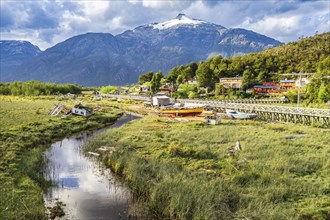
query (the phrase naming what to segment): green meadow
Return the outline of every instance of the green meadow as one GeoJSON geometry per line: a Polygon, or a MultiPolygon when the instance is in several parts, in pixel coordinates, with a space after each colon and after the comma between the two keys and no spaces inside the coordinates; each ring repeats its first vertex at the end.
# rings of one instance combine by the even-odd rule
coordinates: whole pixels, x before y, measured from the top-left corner
{"type": "MultiPolygon", "coordinates": [[[[100,147],[108,146],[117,149],[111,154],[102,154],[101,159],[105,165],[117,174],[119,178],[129,186],[136,202],[134,210],[141,218],[158,219],[289,219],[330,219],[330,130],[287,123],[271,123],[256,121],[223,120],[218,126],[206,125],[201,122],[179,122],[174,119],[149,115],[130,122],[119,128],[112,129],[92,139],[85,148],[86,151],[96,151],[100,147]],[[239,140],[243,150],[228,154],[228,148],[234,145],[239,140]]],[[[53,141],[81,131],[95,129],[111,124],[121,116],[123,111],[141,111],[136,106],[137,102],[128,100],[105,100],[93,101],[92,97],[85,94],[74,99],[51,96],[20,97],[16,96],[0,96],[0,186],[0,219],[47,219],[42,196],[44,190],[53,183],[44,180],[43,174],[44,161],[41,155],[53,141]],[[70,107],[79,102],[94,108],[94,114],[89,118],[74,116],[65,118],[51,117],[48,114],[58,100],[70,107]]]]}
{"type": "Polygon", "coordinates": [[[122,115],[121,109],[115,108],[104,102],[91,102],[91,98],[65,99],[61,100],[63,104],[73,107],[77,102],[81,102],[89,106],[94,108],[95,112],[92,116],[88,118],[77,116],[71,116],[66,118],[52,117],[48,115],[55,103],[59,102],[59,96],[26,97],[10,96],[0,96],[0,166],[0,219],[47,219],[43,202],[43,190],[52,184],[44,180],[43,173],[44,161],[42,155],[45,150],[54,141],[72,134],[83,131],[100,128],[113,123],[122,115]]]}
{"type": "Polygon", "coordinates": [[[140,215],[145,215],[152,219],[305,219],[330,219],[330,130],[300,125],[279,123],[270,123],[255,121],[224,121],[218,126],[206,125],[200,122],[178,122],[171,119],[152,116],[146,116],[93,138],[86,147],[86,151],[95,151],[102,146],[113,147],[117,150],[110,154],[103,154],[102,159],[104,164],[113,170],[130,188],[135,198],[140,215]],[[228,148],[235,145],[236,141],[240,141],[242,150],[228,156],[228,148]]]}

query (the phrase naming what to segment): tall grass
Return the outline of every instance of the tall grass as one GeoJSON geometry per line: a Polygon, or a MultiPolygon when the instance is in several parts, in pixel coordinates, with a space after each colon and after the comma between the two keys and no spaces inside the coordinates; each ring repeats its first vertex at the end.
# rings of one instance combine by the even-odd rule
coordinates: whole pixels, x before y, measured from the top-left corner
{"type": "Polygon", "coordinates": [[[86,147],[87,151],[95,150],[101,146],[114,147],[118,150],[111,154],[104,154],[102,160],[108,166],[128,183],[136,199],[144,204],[149,214],[154,218],[162,219],[166,218],[173,219],[329,219],[330,215],[329,186],[330,142],[329,129],[322,129],[289,124],[272,124],[252,121],[240,122],[224,121],[220,126],[211,126],[196,122],[184,123],[178,123],[170,120],[147,116],[117,129],[113,129],[91,140],[86,147]],[[227,156],[227,148],[235,144],[238,139],[241,143],[242,151],[236,152],[234,156],[227,156]],[[294,136],[294,139],[285,139],[289,135],[294,136]]]}

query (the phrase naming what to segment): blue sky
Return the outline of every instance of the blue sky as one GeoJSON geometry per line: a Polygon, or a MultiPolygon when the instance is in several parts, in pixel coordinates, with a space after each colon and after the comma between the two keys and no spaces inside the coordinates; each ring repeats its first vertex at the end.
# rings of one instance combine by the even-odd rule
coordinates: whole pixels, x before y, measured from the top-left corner
{"type": "Polygon", "coordinates": [[[324,0],[320,1],[316,0],[230,0],[177,0],[173,1],[165,0],[118,0],[114,1],[98,0],[73,0],[69,1],[59,0],[0,0],[1,11],[0,15],[1,21],[1,40],[27,40],[44,50],[73,36],[90,32],[97,32],[110,33],[114,35],[121,33],[125,30],[134,28],[141,25],[156,22],[162,22],[176,17],[178,13],[184,13],[189,17],[211,22],[230,28],[245,28],[271,37],[284,42],[295,41],[299,38],[330,31],[330,1],[324,0]]]}

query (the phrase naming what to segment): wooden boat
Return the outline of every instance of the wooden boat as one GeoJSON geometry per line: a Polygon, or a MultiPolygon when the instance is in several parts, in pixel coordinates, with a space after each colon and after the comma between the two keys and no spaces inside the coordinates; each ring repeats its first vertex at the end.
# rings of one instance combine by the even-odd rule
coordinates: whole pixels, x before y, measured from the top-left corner
{"type": "Polygon", "coordinates": [[[197,115],[202,113],[204,109],[204,106],[200,106],[192,107],[194,106],[188,107],[180,107],[170,106],[172,107],[161,108],[160,111],[161,114],[168,114],[177,116],[192,115],[197,115]]]}
{"type": "Polygon", "coordinates": [[[238,119],[253,119],[257,117],[257,114],[253,113],[246,113],[235,111],[236,110],[227,109],[226,112],[227,115],[233,118],[238,119]]]}

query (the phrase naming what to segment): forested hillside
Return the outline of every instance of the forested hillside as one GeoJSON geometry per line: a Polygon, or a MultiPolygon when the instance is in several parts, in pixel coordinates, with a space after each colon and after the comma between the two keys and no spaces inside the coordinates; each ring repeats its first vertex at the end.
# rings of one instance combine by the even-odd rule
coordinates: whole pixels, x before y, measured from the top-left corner
{"type": "Polygon", "coordinates": [[[172,69],[167,76],[169,80],[179,84],[183,83],[189,79],[196,76],[198,87],[208,87],[215,92],[215,83],[219,82],[219,78],[226,77],[243,76],[243,89],[251,88],[255,84],[261,83],[265,81],[277,81],[284,78],[290,78],[290,76],[282,76],[281,74],[294,72],[298,73],[303,72],[316,73],[311,76],[312,82],[309,84],[304,97],[306,101],[312,101],[316,99],[322,102],[329,100],[330,92],[330,85],[329,81],[330,71],[330,33],[326,33],[317,35],[284,45],[269,49],[264,51],[243,56],[239,56],[231,58],[225,58],[217,56],[206,61],[199,62],[198,66],[194,63],[184,66],[179,66],[172,69]]]}

